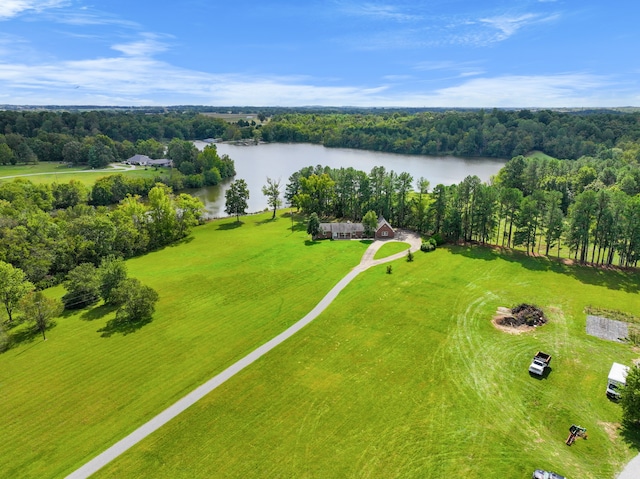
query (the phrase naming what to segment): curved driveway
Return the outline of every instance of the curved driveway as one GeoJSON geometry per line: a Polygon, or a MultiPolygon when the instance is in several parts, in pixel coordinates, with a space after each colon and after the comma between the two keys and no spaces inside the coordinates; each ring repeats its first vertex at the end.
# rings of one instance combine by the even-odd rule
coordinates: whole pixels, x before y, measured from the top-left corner
{"type": "Polygon", "coordinates": [[[82,479],[87,478],[117,457],[152,433],[239,372],[292,336],[316,318],[359,273],[373,266],[406,257],[406,251],[387,257],[375,260],[373,258],[377,250],[386,242],[404,242],[409,243],[411,252],[417,252],[422,244],[419,235],[409,231],[399,230],[394,240],[374,241],[365,252],[359,265],[355,267],[331,289],[327,295],[304,317],[280,334],[261,346],[185,396],[134,431],[69,475],[66,479],[82,479]]]}
{"type": "Polygon", "coordinates": [[[617,477],[617,479],[636,479],[640,478],[640,454],[627,464],[625,468],[617,477]]]}

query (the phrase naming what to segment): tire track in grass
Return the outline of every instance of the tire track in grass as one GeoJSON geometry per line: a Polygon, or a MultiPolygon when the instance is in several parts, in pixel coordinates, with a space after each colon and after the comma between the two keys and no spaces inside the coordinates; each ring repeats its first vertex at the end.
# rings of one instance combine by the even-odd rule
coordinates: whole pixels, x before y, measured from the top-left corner
{"type": "Polygon", "coordinates": [[[457,306],[466,304],[466,308],[456,316],[456,328],[451,337],[450,350],[451,362],[458,366],[454,380],[459,385],[460,399],[470,411],[475,411],[475,427],[469,431],[473,438],[487,454],[507,455],[511,447],[494,446],[492,436],[497,432],[500,437],[534,437],[538,434],[529,420],[526,407],[523,402],[513,402],[509,396],[509,385],[521,380],[508,365],[513,363],[513,358],[521,357],[525,352],[525,342],[517,337],[501,337],[484,334],[483,330],[491,316],[486,307],[488,303],[495,302],[498,298],[493,292],[487,291],[485,285],[490,284],[495,272],[486,268],[480,277],[476,276],[476,281],[468,284],[458,297],[455,310],[460,310],[457,306]]]}

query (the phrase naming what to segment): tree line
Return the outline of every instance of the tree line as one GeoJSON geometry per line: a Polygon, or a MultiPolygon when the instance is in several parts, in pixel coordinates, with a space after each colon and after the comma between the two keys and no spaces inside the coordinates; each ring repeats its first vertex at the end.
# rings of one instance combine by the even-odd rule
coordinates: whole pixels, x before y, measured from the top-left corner
{"type": "Polygon", "coordinates": [[[471,241],[508,247],[522,247],[529,253],[560,254],[560,248],[564,246],[577,261],[609,265],[636,266],[640,255],[640,169],[637,161],[640,145],[627,143],[626,148],[603,149],[598,157],[585,156],[576,161],[539,157],[514,156],[488,185],[475,176],[469,176],[460,183],[449,186],[438,184],[431,191],[429,181],[421,177],[417,181],[407,172],[397,173],[376,166],[368,173],[351,168],[305,167],[290,176],[284,194],[288,203],[308,215],[315,214],[322,218],[342,218],[360,221],[369,210],[383,216],[397,227],[406,227],[434,237],[441,241],[471,241]]]}
{"type": "MultiPolygon", "coordinates": [[[[25,332],[40,333],[46,341],[46,332],[54,323],[54,318],[60,315],[63,310],[80,309],[96,303],[102,298],[105,305],[116,308],[115,318],[109,321],[101,331],[107,336],[117,332],[129,332],[150,321],[159,297],[156,291],[145,285],[135,278],[128,278],[125,262],[120,258],[109,256],[102,259],[99,268],[90,263],[83,263],[68,272],[64,285],[67,292],[61,300],[45,296],[42,291],[37,290],[32,282],[27,279],[24,271],[0,260],[0,300],[7,313],[6,327],[12,329],[23,323],[30,323],[31,328],[25,332]],[[20,317],[15,314],[16,310],[20,311],[20,317]]],[[[12,338],[6,333],[4,324],[0,324],[0,353],[11,347],[12,338]]]]}
{"type": "Polygon", "coordinates": [[[341,147],[408,154],[439,155],[449,154],[466,157],[479,156],[505,158],[526,154],[532,150],[538,150],[556,158],[575,159],[586,155],[595,156],[603,149],[609,149],[617,146],[621,143],[640,139],[640,114],[595,113],[588,115],[569,114],[545,110],[534,112],[527,110],[514,111],[494,109],[488,112],[483,110],[471,111],[421,112],[417,113],[387,112],[354,114],[336,113],[310,113],[298,112],[277,114],[261,128],[261,139],[270,142],[307,142],[321,144],[328,147],[341,147]]]}
{"type": "MultiPolygon", "coordinates": [[[[200,200],[184,193],[174,194],[169,186],[159,183],[150,188],[145,199],[137,194],[124,194],[117,205],[110,207],[89,204],[88,195],[82,184],[72,180],[69,184],[37,185],[23,179],[0,184],[0,260],[24,271],[27,279],[40,288],[59,283],[69,271],[83,263],[99,265],[103,258],[111,255],[124,258],[135,256],[177,241],[187,236],[193,227],[203,221],[203,205],[200,200]]],[[[98,181],[93,189],[104,192],[110,188],[122,192],[125,184],[122,175],[115,175],[98,181]]]]}
{"type": "Polygon", "coordinates": [[[64,161],[72,163],[79,158],[91,166],[102,165],[110,159],[125,159],[136,153],[147,154],[153,158],[158,146],[169,143],[171,139],[188,140],[211,138],[230,140],[248,139],[272,142],[308,142],[333,147],[342,147],[409,154],[475,156],[509,158],[538,150],[556,158],[575,159],[585,156],[598,156],[600,152],[640,138],[640,113],[600,112],[570,113],[547,110],[464,110],[376,109],[303,109],[265,108],[259,114],[260,122],[241,120],[230,122],[204,114],[203,108],[191,107],[180,109],[151,110],[51,111],[0,111],[0,164],[27,163],[38,161],[64,161]]]}

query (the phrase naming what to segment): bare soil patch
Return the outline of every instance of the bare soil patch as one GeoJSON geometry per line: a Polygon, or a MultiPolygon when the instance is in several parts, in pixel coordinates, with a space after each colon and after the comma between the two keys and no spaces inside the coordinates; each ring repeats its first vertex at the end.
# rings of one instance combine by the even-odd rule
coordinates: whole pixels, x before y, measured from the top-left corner
{"type": "Polygon", "coordinates": [[[541,309],[533,305],[525,304],[521,304],[513,308],[499,307],[495,315],[492,320],[492,324],[499,330],[512,334],[519,334],[530,331],[546,323],[547,319],[541,309]]]}
{"type": "Polygon", "coordinates": [[[597,424],[603,428],[609,438],[613,443],[618,437],[618,430],[621,424],[617,423],[605,422],[599,421],[597,424]]]}

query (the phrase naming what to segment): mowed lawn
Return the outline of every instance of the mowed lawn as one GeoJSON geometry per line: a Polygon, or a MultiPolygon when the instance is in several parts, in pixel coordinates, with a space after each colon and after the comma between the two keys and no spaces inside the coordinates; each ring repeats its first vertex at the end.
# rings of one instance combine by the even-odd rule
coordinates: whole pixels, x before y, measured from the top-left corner
{"type": "MultiPolygon", "coordinates": [[[[160,298],[153,321],[131,334],[103,337],[100,331],[115,313],[101,306],[60,317],[43,342],[39,336],[0,355],[0,408],[3,412],[0,430],[3,446],[0,462],[0,476],[10,478],[46,478],[63,477],[170,405],[184,395],[282,331],[309,312],[317,303],[350,269],[358,264],[367,244],[355,241],[331,242],[310,242],[301,223],[292,234],[289,216],[270,221],[271,213],[241,218],[239,226],[234,219],[217,221],[194,229],[193,237],[184,243],[127,262],[129,275],[156,289],[160,298]]],[[[48,293],[60,296],[64,291],[59,287],[48,293]]]]}
{"type": "Polygon", "coordinates": [[[163,175],[167,174],[167,169],[145,169],[141,168],[131,169],[106,168],[101,170],[92,170],[85,167],[70,167],[58,163],[42,162],[34,165],[0,166],[0,183],[13,181],[18,176],[35,184],[67,183],[72,179],[81,183],[88,187],[93,186],[98,179],[107,176],[117,174],[122,174],[128,177],[133,177],[152,178],[158,175],[163,175]]]}
{"type": "MultiPolygon", "coordinates": [[[[488,249],[453,247],[415,255],[415,262],[395,261],[390,275],[383,264],[359,275],[321,316],[297,334],[100,471],[95,477],[160,478],[332,478],[355,477],[386,478],[527,478],[535,468],[546,468],[574,478],[610,479],[637,452],[638,443],[616,427],[621,419],[620,408],[605,397],[606,377],[613,361],[629,364],[639,353],[628,346],[586,336],[584,306],[591,305],[640,314],[638,274],[565,266],[547,260],[497,254],[488,249]],[[544,309],[551,322],[533,332],[514,336],[495,329],[490,320],[499,306],[513,306],[522,302],[535,303],[544,309]],[[553,354],[551,373],[543,379],[532,378],[526,370],[537,349],[553,354]],[[588,440],[579,439],[569,448],[564,442],[573,423],[588,428],[588,440]]],[[[341,247],[341,242],[331,242],[329,247],[341,247]]]]}
{"type": "Polygon", "coordinates": [[[374,254],[374,259],[381,259],[404,251],[406,252],[410,247],[409,243],[395,241],[393,242],[386,243],[374,254]]]}

